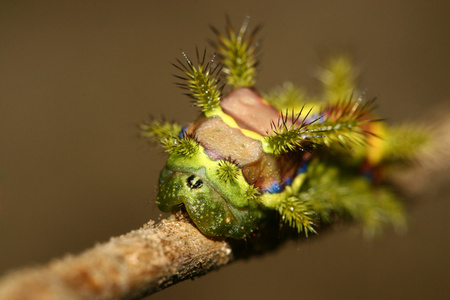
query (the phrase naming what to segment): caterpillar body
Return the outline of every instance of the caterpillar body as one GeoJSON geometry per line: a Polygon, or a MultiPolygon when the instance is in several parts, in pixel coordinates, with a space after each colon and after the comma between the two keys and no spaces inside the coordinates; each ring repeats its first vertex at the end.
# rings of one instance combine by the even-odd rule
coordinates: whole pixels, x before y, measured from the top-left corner
{"type": "Polygon", "coordinates": [[[391,223],[400,229],[406,223],[402,206],[391,191],[383,185],[381,173],[393,165],[410,160],[426,142],[426,135],[418,130],[388,127],[375,115],[373,101],[368,101],[358,94],[354,84],[356,71],[347,57],[341,56],[330,60],[318,75],[324,86],[323,96],[310,98],[291,84],[286,84],[263,96],[254,89],[259,44],[255,37],[259,29],[248,32],[248,17],[238,32],[234,30],[228,21],[226,36],[213,28],[219,40],[214,45],[218,53],[219,63],[214,55],[207,61],[206,51],[201,54],[197,51],[197,65],[184,52],[185,63],[179,60],[175,65],[182,73],[180,85],[203,111],[195,121],[184,127],[176,123],[154,120],[141,125],[144,136],[159,142],[169,155],[166,165],[160,174],[157,204],[162,211],[169,212],[183,206],[200,231],[209,236],[220,236],[241,239],[250,235],[275,211],[285,223],[306,234],[315,233],[320,224],[333,222],[337,217],[352,218],[363,222],[368,233],[375,233],[386,223],[391,223]],[[224,95],[220,80],[224,78],[231,91],[224,95]]]}

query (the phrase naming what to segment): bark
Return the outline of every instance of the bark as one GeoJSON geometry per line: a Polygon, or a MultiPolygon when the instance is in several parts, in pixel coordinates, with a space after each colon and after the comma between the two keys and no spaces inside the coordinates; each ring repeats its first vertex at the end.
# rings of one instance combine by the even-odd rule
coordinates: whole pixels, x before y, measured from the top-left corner
{"type": "Polygon", "coordinates": [[[186,216],[179,214],[155,224],[151,221],[138,230],[134,230],[122,236],[111,238],[108,242],[96,246],[76,256],[68,256],[51,262],[46,266],[18,271],[7,276],[0,282],[0,299],[136,299],[155,292],[185,279],[201,275],[227,264],[233,260],[233,253],[229,244],[224,241],[208,239],[199,232],[186,216]]]}

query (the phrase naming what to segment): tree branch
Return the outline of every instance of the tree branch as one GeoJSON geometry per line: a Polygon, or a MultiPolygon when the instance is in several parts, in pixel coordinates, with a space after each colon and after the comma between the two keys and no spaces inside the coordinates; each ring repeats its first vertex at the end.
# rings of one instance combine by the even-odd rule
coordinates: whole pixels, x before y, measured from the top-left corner
{"type": "MultiPolygon", "coordinates": [[[[0,300],[22,299],[137,299],[156,292],[183,280],[205,274],[212,270],[219,268],[242,256],[240,250],[241,242],[207,238],[198,231],[187,216],[180,213],[155,224],[152,220],[139,229],[118,237],[111,238],[108,242],[96,246],[76,256],[69,256],[55,260],[44,266],[12,272],[0,280],[0,300]]],[[[425,188],[429,175],[448,168],[450,163],[450,118],[442,118],[439,129],[435,130],[438,142],[432,154],[423,160],[430,162],[416,165],[401,176],[396,176],[395,181],[400,188],[408,190],[415,186],[415,193],[420,192],[420,182],[425,188]]],[[[264,233],[265,237],[246,245],[247,255],[252,256],[281,245],[283,240],[273,238],[273,234],[264,233]]]]}
{"type": "Polygon", "coordinates": [[[77,256],[68,256],[52,262],[45,266],[16,272],[5,277],[0,283],[0,299],[137,299],[145,295],[151,294],[183,280],[204,274],[225,265],[233,260],[233,252],[228,242],[209,239],[202,235],[185,215],[179,214],[155,224],[151,221],[138,230],[134,230],[122,236],[111,238],[108,242],[96,246],[77,256]]]}

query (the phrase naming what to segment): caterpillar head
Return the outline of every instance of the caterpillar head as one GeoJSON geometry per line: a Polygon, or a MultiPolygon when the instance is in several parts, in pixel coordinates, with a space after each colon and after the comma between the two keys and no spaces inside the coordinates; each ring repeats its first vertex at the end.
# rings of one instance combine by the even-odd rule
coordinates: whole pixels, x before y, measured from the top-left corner
{"type": "Polygon", "coordinates": [[[239,239],[244,237],[251,233],[262,216],[255,199],[258,193],[257,189],[247,183],[238,167],[234,168],[232,162],[225,160],[213,161],[203,151],[199,151],[189,158],[175,153],[170,155],[166,167],[160,172],[159,189],[157,199],[158,207],[165,212],[171,212],[183,205],[190,217],[202,233],[209,236],[224,236],[239,239]]]}

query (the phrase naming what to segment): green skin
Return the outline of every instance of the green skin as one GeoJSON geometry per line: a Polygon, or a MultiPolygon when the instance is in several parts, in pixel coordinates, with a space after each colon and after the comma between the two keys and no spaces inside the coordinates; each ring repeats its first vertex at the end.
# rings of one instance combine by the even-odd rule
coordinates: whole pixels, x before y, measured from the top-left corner
{"type": "Polygon", "coordinates": [[[246,193],[249,186],[241,174],[234,182],[224,182],[217,177],[217,162],[210,159],[202,150],[201,151],[192,158],[188,158],[175,154],[169,156],[166,167],[161,172],[159,181],[158,206],[163,212],[170,212],[183,204],[192,220],[205,235],[212,236],[225,236],[237,239],[243,238],[253,231],[264,217],[264,212],[255,200],[247,198],[246,193]]]}

